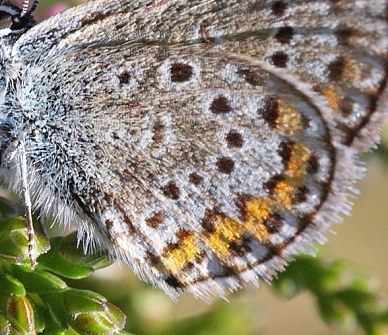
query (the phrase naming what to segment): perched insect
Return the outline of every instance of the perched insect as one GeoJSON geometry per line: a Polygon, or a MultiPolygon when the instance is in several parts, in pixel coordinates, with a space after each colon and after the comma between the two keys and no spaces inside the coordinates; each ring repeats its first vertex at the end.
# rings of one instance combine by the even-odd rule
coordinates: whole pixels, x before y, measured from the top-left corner
{"type": "Polygon", "coordinates": [[[258,284],[260,279],[270,280],[298,252],[310,250],[314,241],[324,241],[323,234],[332,222],[340,221],[339,214],[349,212],[348,194],[362,171],[356,164],[356,155],[369,149],[378,139],[378,133],[385,116],[383,96],[387,81],[388,31],[386,0],[333,1],[329,0],[298,1],[278,0],[94,0],[69,9],[34,26],[31,15],[38,1],[29,10],[27,0],[22,10],[10,5],[0,5],[1,16],[9,19],[0,31],[0,129],[1,177],[6,184],[23,195],[32,238],[31,210],[35,209],[63,224],[76,223],[88,249],[106,248],[111,256],[127,263],[141,278],[162,289],[173,298],[185,291],[206,300],[247,283],[258,284]]]}

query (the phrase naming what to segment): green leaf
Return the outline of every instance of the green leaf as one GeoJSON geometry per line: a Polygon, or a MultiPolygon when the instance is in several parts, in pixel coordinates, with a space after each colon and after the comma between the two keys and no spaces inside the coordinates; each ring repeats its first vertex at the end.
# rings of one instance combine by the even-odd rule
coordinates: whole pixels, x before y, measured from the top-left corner
{"type": "Polygon", "coordinates": [[[90,276],[95,270],[111,265],[112,261],[107,255],[101,252],[85,255],[83,254],[83,250],[78,247],[77,236],[76,232],[64,237],[58,237],[51,239],[51,252],[41,255],[38,260],[40,268],[48,270],[62,276],[73,279],[80,279],[90,276]]]}
{"type": "Polygon", "coordinates": [[[23,284],[18,280],[11,275],[7,273],[6,273],[2,275],[0,273],[0,284],[1,282],[0,289],[0,295],[25,295],[26,291],[23,284]]]}
{"type": "Polygon", "coordinates": [[[7,319],[10,323],[11,327],[11,334],[13,331],[21,335],[35,335],[34,314],[33,309],[30,302],[26,296],[21,295],[19,296],[12,296],[8,298],[6,309],[6,315],[7,319]]]}
{"type": "MultiPolygon", "coordinates": [[[[0,258],[10,263],[20,265],[31,266],[30,256],[28,250],[28,242],[29,240],[28,231],[26,227],[25,219],[21,217],[14,217],[10,218],[0,218],[0,258]]],[[[34,248],[35,258],[49,250],[49,242],[46,237],[35,231],[34,244],[34,248]]]]}
{"type": "Polygon", "coordinates": [[[67,288],[66,284],[63,280],[56,276],[46,271],[41,270],[37,268],[33,270],[24,267],[18,266],[13,266],[12,271],[13,276],[17,279],[23,283],[27,291],[39,294],[46,294],[53,291],[61,291],[67,288]]]}
{"type": "Polygon", "coordinates": [[[105,302],[104,305],[104,311],[97,311],[90,313],[79,313],[75,314],[74,318],[71,322],[71,327],[77,331],[82,334],[94,335],[106,335],[115,334],[123,329],[125,325],[126,319],[125,315],[116,307],[109,303],[105,302]]]}

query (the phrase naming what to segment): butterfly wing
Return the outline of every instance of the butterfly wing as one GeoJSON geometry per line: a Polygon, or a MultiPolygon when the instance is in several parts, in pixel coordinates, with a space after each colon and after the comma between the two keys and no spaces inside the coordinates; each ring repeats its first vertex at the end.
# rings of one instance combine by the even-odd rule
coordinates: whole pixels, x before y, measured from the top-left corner
{"type": "Polygon", "coordinates": [[[386,85],[388,49],[387,34],[387,4],[386,0],[337,2],[333,1],[275,1],[238,0],[228,1],[143,1],[98,0],[85,3],[49,19],[31,30],[20,39],[17,45],[17,55],[24,60],[34,61],[37,55],[55,54],[65,49],[105,43],[112,44],[141,42],[160,46],[159,53],[165,53],[164,48],[172,44],[204,45],[208,48],[215,48],[247,55],[262,60],[295,75],[303,81],[311,83],[314,89],[325,97],[336,114],[337,128],[343,131],[343,141],[349,146],[355,145],[358,150],[367,150],[376,139],[376,126],[382,119],[375,112],[380,97],[386,85]]]}
{"type": "Polygon", "coordinates": [[[338,4],[334,2],[196,1],[93,1],[69,10],[35,27],[19,39],[14,49],[14,61],[25,63],[22,79],[16,87],[17,97],[25,118],[34,121],[32,127],[24,119],[28,160],[31,168],[32,192],[37,206],[65,222],[75,220],[90,242],[108,248],[112,255],[128,263],[140,277],[163,289],[172,297],[186,291],[205,299],[214,294],[222,295],[225,288],[236,289],[244,282],[258,283],[258,278],[270,279],[296,252],[308,249],[315,240],[323,240],[321,233],[349,207],[345,195],[359,175],[352,156],[372,145],[382,113],[375,113],[377,102],[386,82],[387,27],[384,1],[338,4]]]}

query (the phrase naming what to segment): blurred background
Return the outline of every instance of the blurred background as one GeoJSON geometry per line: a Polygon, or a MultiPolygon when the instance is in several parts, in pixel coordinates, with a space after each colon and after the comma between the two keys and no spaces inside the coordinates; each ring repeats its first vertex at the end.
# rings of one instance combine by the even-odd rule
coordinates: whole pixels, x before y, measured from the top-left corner
{"type": "MultiPolygon", "coordinates": [[[[229,302],[218,300],[209,305],[190,296],[182,296],[177,303],[172,302],[165,294],[141,282],[132,273],[125,265],[114,264],[108,268],[99,271],[89,280],[73,284],[86,289],[92,289],[105,296],[113,303],[120,307],[128,316],[127,329],[136,334],[198,334],[221,335],[244,334],[289,335],[293,334],[304,335],[318,335],[363,334],[361,330],[354,329],[351,316],[346,330],[325,324],[318,314],[314,299],[309,293],[303,292],[290,299],[280,298],[269,285],[263,283],[259,289],[252,286],[228,296],[229,302]]],[[[336,259],[346,260],[349,267],[360,268],[372,278],[372,284],[383,298],[387,296],[388,288],[388,200],[388,127],[384,128],[382,139],[382,144],[377,151],[361,156],[367,167],[366,177],[357,185],[362,194],[354,201],[354,208],[351,216],[344,219],[343,223],[332,227],[333,233],[327,233],[328,241],[323,247],[319,247],[322,258],[329,261],[336,259]]],[[[65,1],[41,0],[36,16],[40,20],[81,1],[65,1]]],[[[380,334],[388,334],[388,329],[382,329],[380,334]]]]}

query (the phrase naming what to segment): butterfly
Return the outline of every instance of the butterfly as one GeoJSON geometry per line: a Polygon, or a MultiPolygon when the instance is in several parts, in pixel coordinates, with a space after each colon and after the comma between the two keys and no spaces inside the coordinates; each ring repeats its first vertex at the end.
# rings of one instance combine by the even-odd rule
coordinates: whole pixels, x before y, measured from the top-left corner
{"type": "Polygon", "coordinates": [[[247,283],[259,284],[260,279],[269,281],[298,253],[312,250],[314,241],[325,241],[323,233],[351,207],[348,198],[363,170],[357,163],[357,155],[367,150],[379,140],[378,133],[385,119],[388,48],[387,2],[383,0],[338,1],[210,0],[198,1],[176,0],[94,0],[71,8],[35,25],[31,16],[37,1],[29,9],[27,0],[22,10],[7,4],[0,5],[0,13],[9,21],[0,32],[1,97],[0,104],[0,176],[4,183],[23,197],[32,241],[33,233],[31,213],[36,210],[64,225],[75,223],[85,244],[85,253],[100,248],[107,249],[111,257],[125,262],[142,279],[163,290],[173,299],[186,292],[205,300],[224,295],[226,290],[235,290],[247,283]]]}

